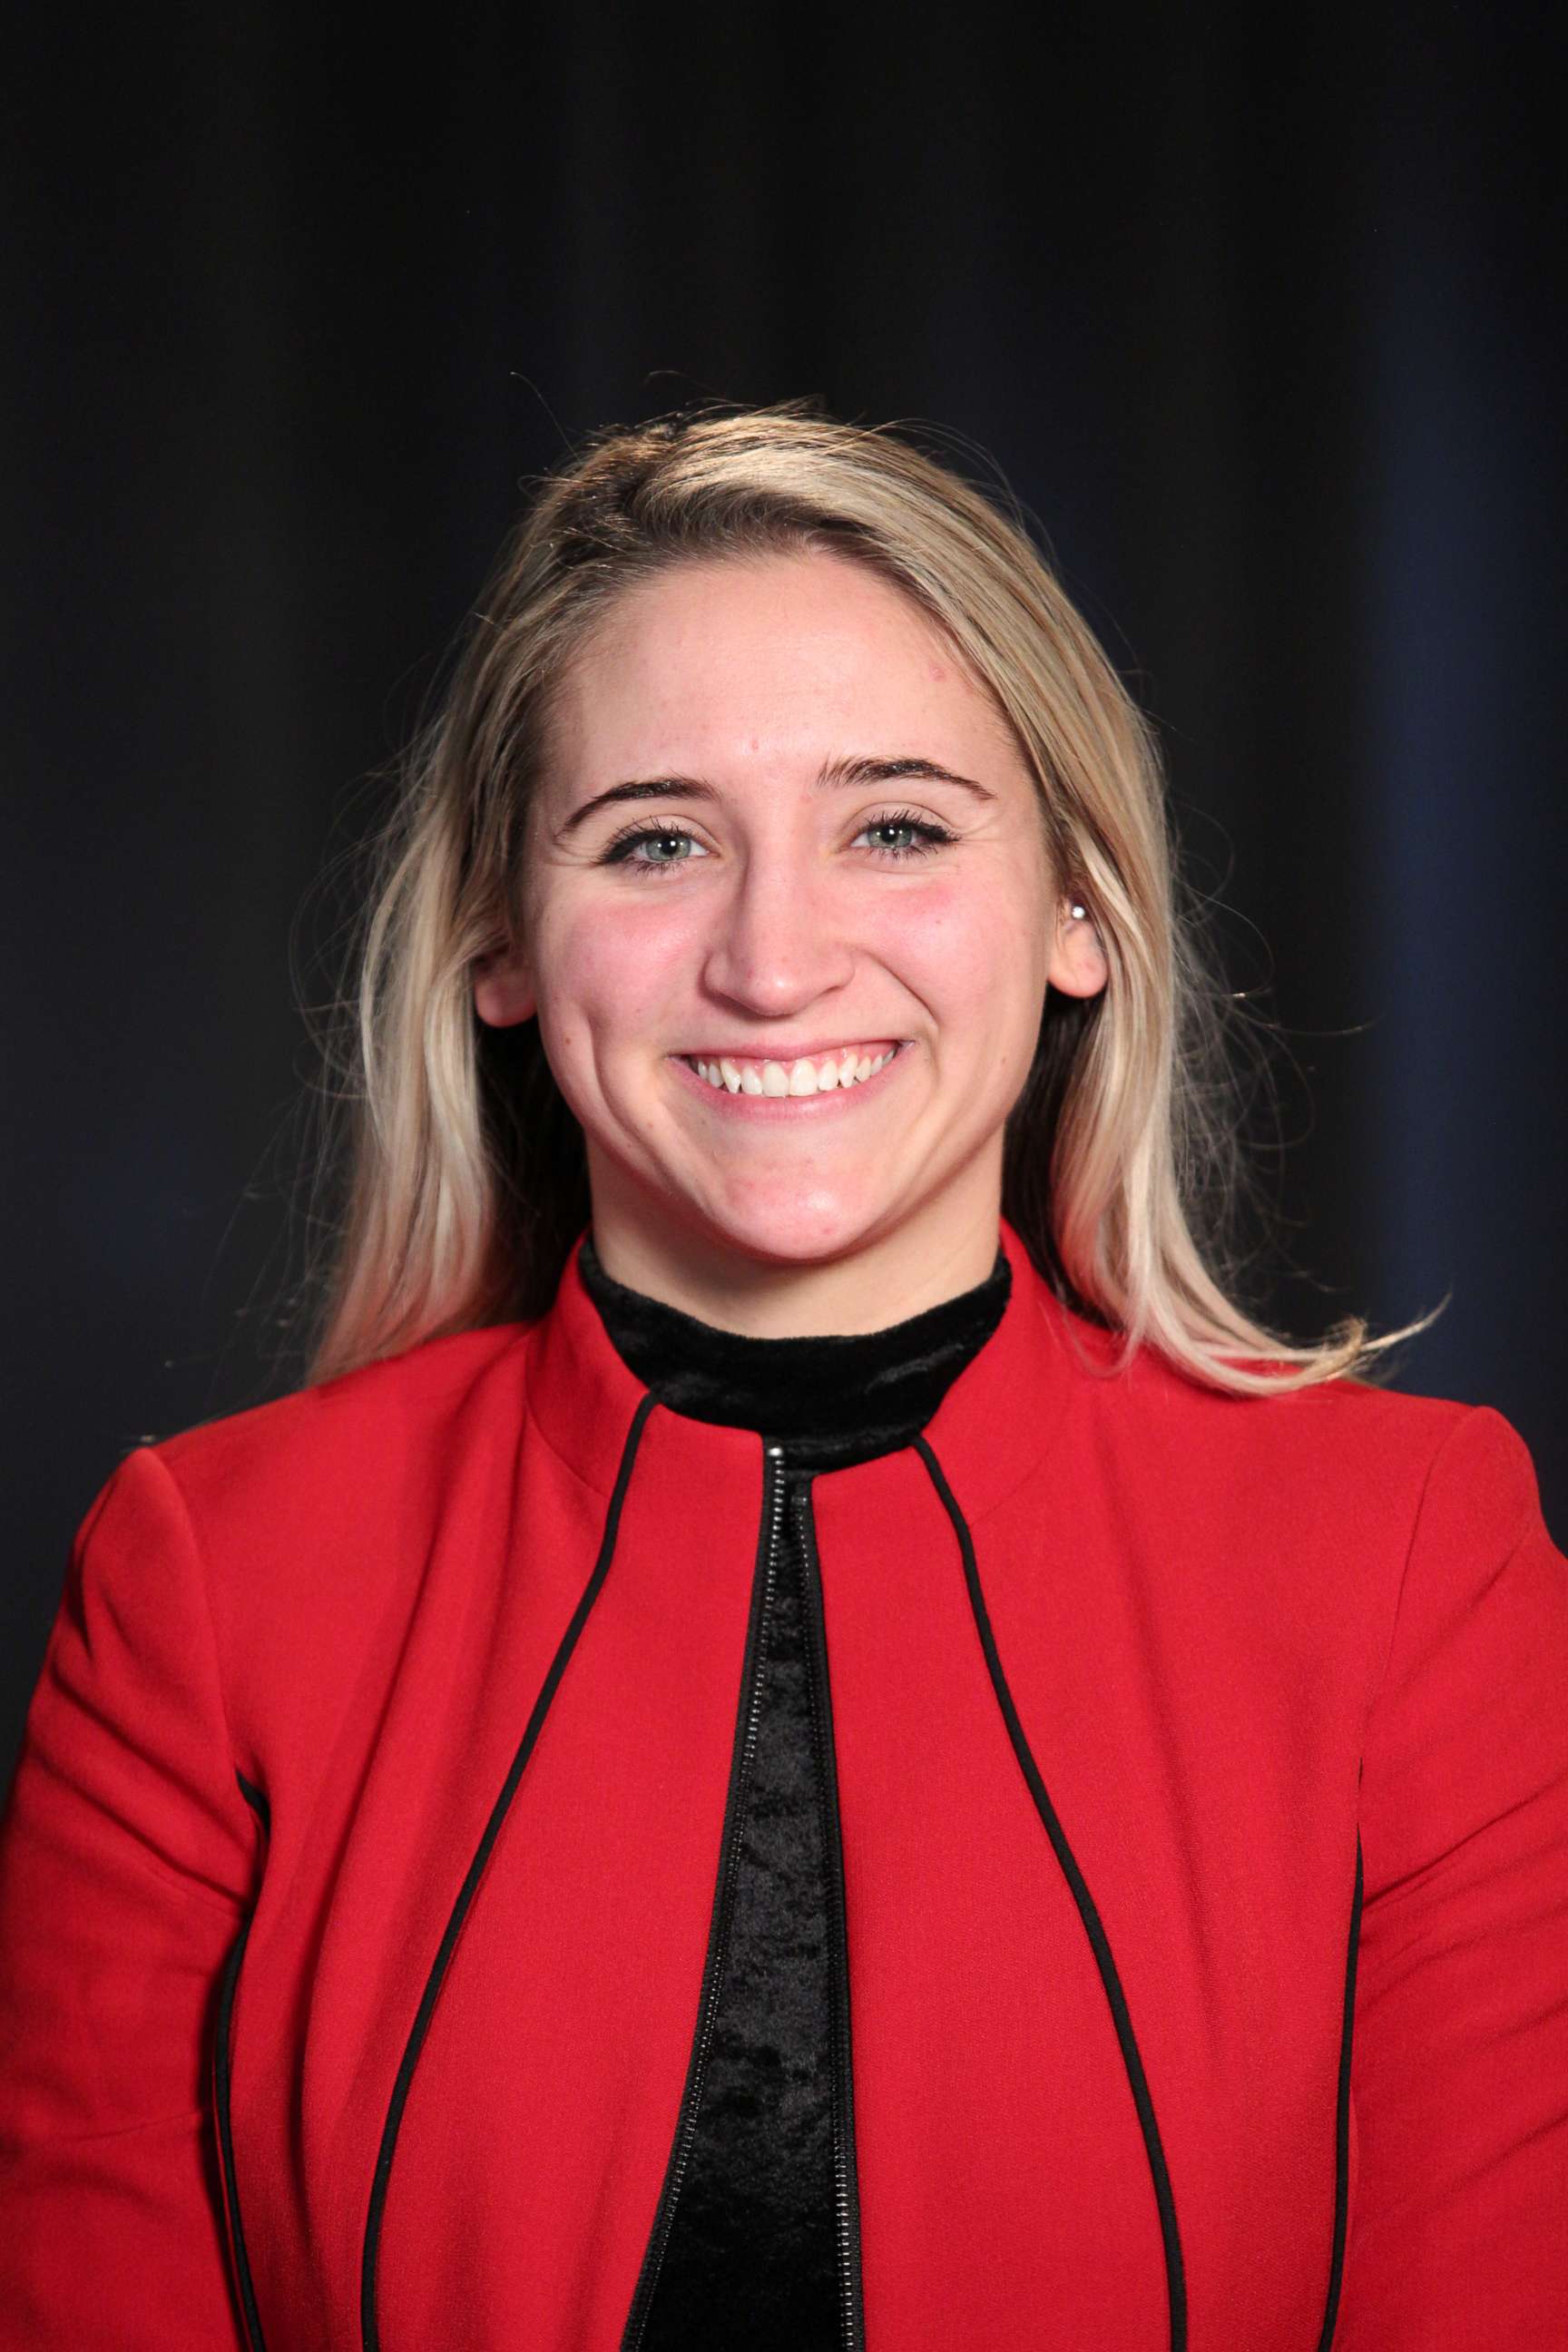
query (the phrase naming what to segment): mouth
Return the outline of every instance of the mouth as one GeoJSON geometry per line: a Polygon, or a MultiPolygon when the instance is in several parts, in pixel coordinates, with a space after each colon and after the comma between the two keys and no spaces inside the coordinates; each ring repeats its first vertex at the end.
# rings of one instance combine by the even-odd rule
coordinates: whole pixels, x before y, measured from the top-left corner
{"type": "Polygon", "coordinates": [[[879,1091],[893,1066],[903,1058],[912,1040],[883,1038],[825,1045],[802,1054],[764,1056],[703,1052],[669,1057],[714,1104],[760,1110],[763,1106],[794,1108],[809,1102],[848,1101],[870,1091],[879,1091]]]}

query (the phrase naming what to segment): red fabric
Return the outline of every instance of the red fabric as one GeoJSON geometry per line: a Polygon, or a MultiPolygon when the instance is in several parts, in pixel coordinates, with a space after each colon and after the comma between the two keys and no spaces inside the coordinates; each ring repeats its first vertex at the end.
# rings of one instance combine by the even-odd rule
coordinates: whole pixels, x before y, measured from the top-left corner
{"type": "MultiPolygon", "coordinates": [[[[1541,2352],[1568,2342],[1568,1566],[1545,1532],[1527,1447],[1496,1410],[1338,1385],[1256,1401],[1216,1396],[1142,1355],[1126,1378],[1106,1377],[1112,1343],[1061,1309],[1004,1225],[1015,1285],[1004,1323],[946,1396],[925,1435],[970,1531],[988,1622],[1019,1723],[1113,1955],[1168,2171],[1191,2352],[1309,2352],[1321,2342],[1333,2263],[1337,2094],[1358,1832],[1365,1862],[1352,2048],[1351,2168],[1336,2352],[1541,2352]]],[[[252,1913],[231,2019],[233,2148],[243,2234],[268,2352],[360,2347],[366,2213],[395,2083],[454,1904],[599,1556],[627,1433],[646,1393],[612,1349],[572,1263],[544,1322],[464,1334],[130,1454],[82,1522],[0,1836],[0,2343],[35,2352],[239,2347],[210,2083],[224,1965],[252,1913]],[[236,1769],[270,1805],[268,1842],[236,1769]]],[[[615,2352],[657,2203],[686,2072],[710,1923],[763,1491],[760,1440],[652,1409],[608,1559],[449,1959],[394,2145],[374,2272],[382,2352],[615,2352]]],[[[815,1482],[844,1843],[868,2352],[1170,2344],[1170,2284],[1152,2170],[1104,1981],[994,1690],[952,1521],[913,1447],[815,1482]]]]}

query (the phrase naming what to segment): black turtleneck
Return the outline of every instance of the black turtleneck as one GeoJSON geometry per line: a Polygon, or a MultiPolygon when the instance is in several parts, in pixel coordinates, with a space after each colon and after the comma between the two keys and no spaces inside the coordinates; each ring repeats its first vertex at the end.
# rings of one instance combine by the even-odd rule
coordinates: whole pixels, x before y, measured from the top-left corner
{"type": "Polygon", "coordinates": [[[868,1460],[910,1443],[1003,1317],[1012,1279],[1003,1249],[982,1284],[900,1323],[872,1333],[763,1339],[727,1332],[612,1279],[600,1265],[589,1234],[577,1255],[583,1282],[624,1362],[667,1406],[690,1418],[757,1430],[774,1456],[767,1493],[783,1503],[777,1542],[759,1549],[754,1667],[742,1692],[701,2010],[671,2156],[624,2352],[706,2352],[745,2336],[750,2352],[858,2352],[863,2342],[842,1879],[826,1640],[810,1502],[811,1475],[868,1460]]]}
{"type": "Polygon", "coordinates": [[[865,1334],[762,1339],[725,1331],[613,1279],[599,1263],[590,1232],[580,1244],[581,1275],[617,1350],[629,1368],[668,1407],[691,1418],[755,1430],[787,1447],[792,1465],[803,1469],[842,1467],[904,1445],[930,1421],[947,1389],[1001,1320],[1010,1290],[1011,1268],[1000,1245],[990,1275],[977,1286],[897,1324],[865,1334]]]}

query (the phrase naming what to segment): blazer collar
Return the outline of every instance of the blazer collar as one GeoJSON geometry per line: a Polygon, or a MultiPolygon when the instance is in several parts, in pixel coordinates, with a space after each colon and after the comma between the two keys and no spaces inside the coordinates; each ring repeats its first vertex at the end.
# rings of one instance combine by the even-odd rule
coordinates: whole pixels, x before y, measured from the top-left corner
{"type": "MultiPolygon", "coordinates": [[[[950,1386],[923,1433],[967,1512],[978,1516],[1018,1486],[1056,1445],[1089,1386],[1113,1370],[1117,1339],[1064,1307],[1035,1267],[1018,1234],[1004,1217],[998,1234],[1013,1271],[1009,1298],[999,1326],[950,1386]]],[[[572,1245],[552,1307],[528,1333],[527,1407],[551,1446],[587,1486],[607,1499],[613,1490],[631,1423],[649,1391],[619,1357],[576,1265],[581,1233],[572,1245]]],[[[658,1402],[652,1409],[677,1471],[710,1489],[716,1480],[750,1490],[760,1476],[762,1439],[756,1432],[693,1420],[658,1402]]],[[[889,1457],[816,1475],[835,1480],[866,1479],[889,1457]]]]}

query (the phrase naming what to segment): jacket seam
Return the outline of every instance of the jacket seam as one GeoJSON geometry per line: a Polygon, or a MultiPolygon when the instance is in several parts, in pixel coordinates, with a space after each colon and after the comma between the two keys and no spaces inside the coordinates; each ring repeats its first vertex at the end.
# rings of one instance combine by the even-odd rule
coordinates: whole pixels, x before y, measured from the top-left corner
{"type": "MultiPolygon", "coordinates": [[[[265,2352],[265,2339],[244,2231],[232,2126],[233,2039],[240,1976],[258,1906],[254,1905],[246,1915],[223,1971],[211,2068],[212,2098],[231,2273],[248,2352],[265,2352]]],[[[270,1834],[269,1807],[264,1795],[236,1769],[235,1780],[269,1842],[270,1834]]]]}
{"type": "Polygon", "coordinates": [[[1363,1857],[1358,1827],[1355,1842],[1355,1866],[1342,1994],[1341,2045],[1336,2076],[1334,2147],[1335,2192],[1329,2281],[1319,2352],[1331,2352],[1340,2314],[1349,2231],[1349,2125],[1352,2094],[1355,1996],[1364,1886],[1363,1857]]]}
{"type": "Polygon", "coordinates": [[[146,1853],[128,1845],[121,1857],[166,1891],[208,1914],[224,1917],[231,1926],[246,1915],[254,1895],[233,1895],[185,1878],[146,1853]]]}
{"type": "MultiPolygon", "coordinates": [[[[544,1426],[533,1405],[526,1376],[522,1389],[522,1406],[525,1418],[554,1461],[559,1464],[578,1485],[603,1505],[609,1503],[615,1488],[602,1486],[578,1468],[558,1447],[544,1426]]],[[[634,1420],[644,1401],[640,1397],[632,1415],[634,1420]]],[[[645,1398],[652,1392],[645,1391],[645,1398]]]]}
{"type": "Polygon", "coordinates": [[[216,1617],[204,1551],[197,1537],[187,1499],[174,1473],[157,1447],[146,1446],[138,1449],[155,1464],[174,1496],[179,1511],[195,1566],[213,1664],[213,1682],[223,1734],[226,1759],[237,1782],[242,1780],[236,1759],[236,1746],[225,1685],[222,1647],[218,1636],[216,1617]]]}
{"type": "Polygon", "coordinates": [[[1488,1408],[1467,1405],[1444,1434],[1427,1465],[1412,1523],[1376,1687],[1367,1707],[1363,1724],[1363,1748],[1364,1756],[1367,1731],[1383,1698],[1400,1626],[1410,1571],[1420,1538],[1422,1526],[1436,1472],[1458,1436],[1471,1426],[1475,1417],[1488,1408]]]}
{"type": "MultiPolygon", "coordinates": [[[[237,1903],[243,1916],[220,1976],[220,1989],[209,2069],[212,2116],[216,2137],[224,2222],[231,2274],[247,2352],[265,2352],[265,2342],[242,2224],[231,2121],[232,2038],[240,1976],[259,1896],[259,1877],[254,1875],[248,1897],[237,1903]]],[[[155,1465],[171,1491],[182,1520],[201,1597],[200,1604],[211,1654],[213,1684],[226,1758],[233,1781],[253,1819],[269,1837],[269,1811],[265,1799],[238,1769],[224,1681],[222,1653],[206,1564],[185,1496],[169,1465],[155,1447],[137,1448],[155,1465]]],[[[252,1858],[259,1860],[259,1843],[252,1858]]]]}

